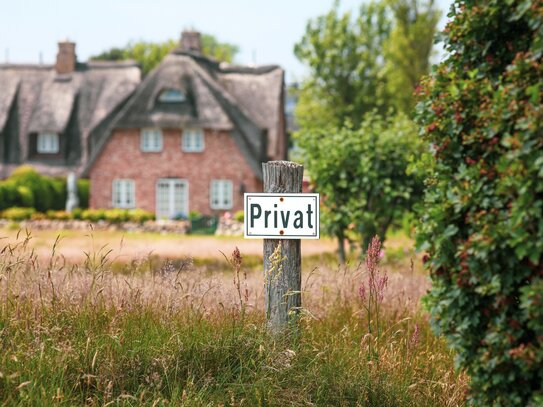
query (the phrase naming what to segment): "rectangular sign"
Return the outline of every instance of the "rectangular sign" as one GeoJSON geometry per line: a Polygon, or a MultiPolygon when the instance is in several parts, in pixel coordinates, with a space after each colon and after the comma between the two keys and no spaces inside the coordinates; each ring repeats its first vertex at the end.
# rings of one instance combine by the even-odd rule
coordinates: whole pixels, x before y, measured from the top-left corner
{"type": "Polygon", "coordinates": [[[245,217],[244,238],[289,239],[319,239],[319,194],[301,193],[286,193],[282,194],[272,193],[244,193],[244,211],[245,217]]]}

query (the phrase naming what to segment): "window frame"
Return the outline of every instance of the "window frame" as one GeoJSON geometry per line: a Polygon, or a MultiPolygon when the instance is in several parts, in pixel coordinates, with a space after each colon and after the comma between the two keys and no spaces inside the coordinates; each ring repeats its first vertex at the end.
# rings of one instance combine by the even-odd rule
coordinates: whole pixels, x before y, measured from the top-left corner
{"type": "Polygon", "coordinates": [[[136,184],[135,180],[126,178],[115,178],[112,182],[112,207],[122,209],[132,209],[136,208],[136,184]],[[116,195],[119,195],[119,202],[117,202],[116,195]],[[129,194],[131,195],[131,200],[127,199],[129,194]],[[131,184],[131,187],[126,187],[131,184]]]}
{"type": "Polygon", "coordinates": [[[195,127],[185,128],[182,133],[181,148],[183,152],[193,153],[197,153],[205,151],[205,133],[203,129],[195,127]],[[201,142],[201,145],[193,145],[195,139],[200,138],[201,142]],[[194,136],[201,136],[195,138],[194,136]]]}
{"type": "Polygon", "coordinates": [[[53,132],[44,132],[42,133],[38,133],[36,140],[36,153],[41,154],[58,154],[60,151],[60,134],[53,132]]]}
{"type": "Polygon", "coordinates": [[[210,208],[214,210],[229,210],[233,208],[234,204],[234,181],[227,179],[212,179],[210,183],[209,195],[210,203],[210,208]],[[229,194],[227,203],[225,203],[225,198],[226,192],[225,185],[229,185],[229,191],[227,191],[229,194]],[[217,204],[214,203],[214,192],[217,191],[218,195],[218,199],[219,203],[217,204]]]}
{"type": "Polygon", "coordinates": [[[162,89],[159,93],[157,98],[157,102],[166,104],[173,103],[183,103],[187,101],[187,96],[182,90],[170,88],[162,89]]]}
{"type": "Polygon", "coordinates": [[[140,131],[140,150],[145,153],[154,152],[161,152],[163,149],[163,134],[162,129],[158,128],[142,128],[140,131]],[[155,136],[157,135],[159,136],[158,140],[159,140],[158,146],[151,146],[150,141],[153,139],[149,136],[155,136]]]}

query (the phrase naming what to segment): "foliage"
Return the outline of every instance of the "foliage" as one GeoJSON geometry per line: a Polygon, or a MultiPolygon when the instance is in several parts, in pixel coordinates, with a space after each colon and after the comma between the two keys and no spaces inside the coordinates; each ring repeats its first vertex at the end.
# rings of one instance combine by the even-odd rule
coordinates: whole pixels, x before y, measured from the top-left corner
{"type": "MultiPolygon", "coordinates": [[[[62,177],[51,177],[40,174],[31,166],[25,165],[16,169],[9,178],[0,182],[0,210],[15,206],[26,207],[32,207],[41,212],[45,212],[49,210],[62,210],[65,208],[67,193],[66,178],[62,177]]],[[[88,207],[89,193],[89,180],[85,179],[78,179],[77,183],[80,206],[84,208],[88,207]]]]}
{"type": "MultiPolygon", "coordinates": [[[[58,211],[51,210],[47,211],[44,218],[46,219],[57,220],[69,220],[73,218],[71,213],[62,210],[58,211]]],[[[34,220],[37,217],[33,217],[34,220]]]]}
{"type": "Polygon", "coordinates": [[[360,240],[363,248],[367,247],[372,237],[377,235],[383,240],[389,227],[395,221],[400,220],[403,213],[410,208],[420,195],[422,187],[416,174],[406,174],[410,156],[420,152],[421,144],[418,140],[414,123],[403,116],[384,119],[376,114],[367,115],[358,129],[344,128],[337,130],[315,130],[298,135],[298,141],[304,153],[304,162],[310,170],[315,189],[321,194],[321,220],[328,233],[339,238],[341,244],[347,230],[355,232],[360,240]]]}
{"type": "Polygon", "coordinates": [[[457,0],[451,8],[452,21],[445,29],[445,41],[449,56],[426,82],[421,92],[422,100],[418,107],[418,117],[424,137],[432,146],[431,154],[425,156],[417,171],[427,170],[427,186],[418,238],[420,249],[428,252],[427,263],[433,282],[432,288],[426,299],[435,329],[445,335],[451,347],[458,352],[458,362],[472,377],[472,402],[477,405],[541,405],[543,398],[542,284],[543,254],[543,106],[541,98],[543,86],[543,4],[540,0],[479,2],[457,0]]]}
{"type": "Polygon", "coordinates": [[[92,209],[86,209],[76,208],[70,213],[63,210],[49,210],[44,213],[38,212],[33,208],[25,207],[12,207],[2,211],[1,217],[12,220],[23,220],[32,218],[34,220],[41,220],[45,219],[66,221],[67,220],[83,220],[91,222],[106,221],[112,223],[132,222],[139,223],[143,223],[150,220],[154,220],[156,216],[152,213],[141,209],[92,209]]]}
{"type": "Polygon", "coordinates": [[[384,71],[387,93],[390,99],[390,103],[396,110],[411,114],[415,105],[414,92],[419,83],[422,76],[428,74],[430,66],[430,59],[434,36],[441,13],[433,6],[434,0],[387,0],[394,18],[394,25],[389,36],[383,44],[383,54],[385,61],[384,71]]]}
{"type": "Polygon", "coordinates": [[[127,215],[129,220],[136,223],[144,223],[148,221],[156,219],[155,218],[155,214],[151,212],[143,210],[144,209],[132,209],[128,211],[128,215],[127,215]]]}
{"type": "Polygon", "coordinates": [[[330,12],[308,23],[304,36],[295,46],[295,53],[299,60],[309,66],[311,76],[302,84],[296,116],[302,130],[313,127],[332,126],[341,127],[347,120],[357,128],[365,114],[375,110],[381,114],[388,114],[391,107],[406,114],[411,112],[414,89],[422,75],[428,72],[430,54],[436,25],[440,15],[433,6],[433,1],[425,2],[418,0],[389,0],[362,4],[357,15],[354,19],[349,11],[340,15],[337,1],[330,12]]]}
{"type": "Polygon", "coordinates": [[[153,220],[155,217],[153,213],[145,211],[141,209],[132,209],[132,210],[113,208],[115,209],[88,209],[84,210],[78,215],[80,219],[92,222],[105,221],[112,223],[130,222],[143,223],[149,220],[153,220]]]}
{"type": "Polygon", "coordinates": [[[20,221],[30,219],[35,212],[35,209],[26,207],[14,207],[3,210],[1,214],[2,218],[14,221],[20,221]]]}
{"type": "Polygon", "coordinates": [[[20,206],[33,207],[39,211],[43,211],[51,208],[55,198],[55,191],[52,187],[49,181],[50,177],[45,177],[40,174],[31,166],[20,166],[11,175],[9,179],[17,187],[18,197],[18,203],[20,206]]]}
{"type": "MultiPolygon", "coordinates": [[[[90,180],[81,178],[77,180],[77,192],[79,200],[79,207],[85,209],[83,208],[88,208],[89,204],[90,184],[90,180]]],[[[66,200],[65,202],[64,200],[64,206],[65,204],[66,200]]]]}
{"type": "Polygon", "coordinates": [[[308,22],[304,36],[295,46],[294,52],[298,59],[309,66],[310,76],[302,85],[296,116],[302,128],[311,127],[324,122],[319,118],[323,113],[328,125],[340,126],[349,118],[356,127],[365,113],[377,109],[384,113],[388,110],[385,101],[385,88],[381,72],[384,64],[381,59],[383,44],[390,31],[391,22],[383,4],[374,2],[362,5],[359,14],[353,22],[350,11],[340,16],[337,1],[334,8],[327,14],[308,22]]]}
{"type": "MultiPolygon", "coordinates": [[[[56,177],[54,178],[48,178],[50,186],[53,191],[53,200],[51,208],[58,210],[65,208],[67,199],[67,179],[64,177],[56,177]]],[[[78,180],[78,185],[82,180],[78,180]]],[[[88,180],[84,180],[88,183],[88,180]]],[[[81,199],[80,204],[81,206],[81,199]]]]}
{"type": "MultiPolygon", "coordinates": [[[[111,61],[132,59],[140,64],[144,75],[148,73],[161,62],[166,55],[179,46],[178,41],[170,39],[163,42],[147,42],[145,41],[131,42],[122,48],[114,47],[97,55],[90,58],[92,60],[111,60],[111,61]]],[[[239,47],[232,44],[218,41],[213,35],[205,34],[201,34],[202,50],[203,55],[209,56],[220,61],[231,62],[235,56],[239,51],[239,47]]]]}
{"type": "Polygon", "coordinates": [[[242,223],[244,222],[244,211],[242,210],[240,210],[235,212],[233,217],[235,221],[242,223]]]}

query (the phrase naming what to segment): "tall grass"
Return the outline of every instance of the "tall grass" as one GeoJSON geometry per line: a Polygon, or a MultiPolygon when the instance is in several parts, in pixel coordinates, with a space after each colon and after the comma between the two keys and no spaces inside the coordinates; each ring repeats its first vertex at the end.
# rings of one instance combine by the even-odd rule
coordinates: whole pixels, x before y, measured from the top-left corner
{"type": "Polygon", "coordinates": [[[115,272],[104,246],[87,255],[87,261],[79,265],[69,264],[55,254],[56,244],[49,261],[39,260],[29,245],[31,235],[22,233],[16,242],[7,245],[0,251],[0,405],[128,405],[337,406],[453,406],[462,404],[467,381],[465,376],[454,372],[452,355],[445,348],[442,340],[430,334],[425,316],[418,308],[418,298],[425,288],[425,278],[409,271],[390,273],[379,312],[379,336],[370,331],[376,319],[369,318],[358,294],[358,287],[367,277],[361,266],[306,271],[300,333],[294,337],[268,336],[263,319],[262,274],[245,270],[240,252],[227,257],[234,271],[209,273],[189,262],[165,262],[158,268],[148,267],[148,259],[133,259],[131,272],[115,272]]]}

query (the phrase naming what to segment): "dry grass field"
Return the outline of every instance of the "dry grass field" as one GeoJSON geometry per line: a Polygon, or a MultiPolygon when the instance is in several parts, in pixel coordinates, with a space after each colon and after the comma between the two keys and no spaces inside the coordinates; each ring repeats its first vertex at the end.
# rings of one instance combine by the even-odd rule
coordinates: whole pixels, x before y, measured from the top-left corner
{"type": "Polygon", "coordinates": [[[52,232],[20,232],[4,230],[0,268],[0,345],[4,351],[0,357],[0,405],[158,405],[217,406],[294,405],[455,406],[463,403],[468,379],[454,371],[453,356],[446,350],[443,341],[432,334],[419,301],[429,284],[421,269],[411,267],[410,240],[394,235],[386,248],[381,271],[388,279],[379,314],[369,318],[358,290],[367,277],[365,266],[355,261],[343,268],[335,264],[333,241],[303,242],[303,301],[299,332],[275,337],[266,331],[263,319],[263,279],[261,269],[261,241],[197,236],[121,235],[114,233],[62,233],[59,241],[52,232]],[[244,261],[239,274],[232,270],[222,253],[228,257],[238,245],[244,261]]]}

